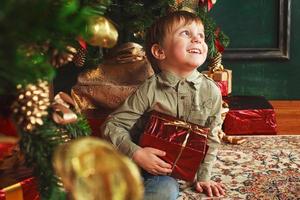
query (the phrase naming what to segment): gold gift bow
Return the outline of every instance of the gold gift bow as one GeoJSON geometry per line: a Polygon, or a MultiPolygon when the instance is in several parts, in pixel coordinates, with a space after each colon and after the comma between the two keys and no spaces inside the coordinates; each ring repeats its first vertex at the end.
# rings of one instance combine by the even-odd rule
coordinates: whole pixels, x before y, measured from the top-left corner
{"type": "Polygon", "coordinates": [[[215,67],[211,67],[209,70],[209,74],[210,72],[209,77],[213,79],[213,74],[218,71],[222,72],[226,72],[227,76],[227,83],[229,79],[229,71],[225,69],[223,65],[219,64],[221,65],[219,65],[215,67]]]}
{"type": "Polygon", "coordinates": [[[75,106],[75,104],[72,98],[67,94],[63,92],[59,92],[54,98],[54,102],[52,105],[52,107],[54,111],[52,115],[53,120],[58,124],[63,125],[76,122],[77,120],[77,115],[70,109],[70,105],[73,106],[75,106]]]}
{"type": "Polygon", "coordinates": [[[229,71],[225,69],[223,65],[221,64],[222,60],[222,54],[218,53],[214,59],[212,65],[213,66],[209,66],[209,77],[212,78],[213,78],[213,74],[218,71],[222,72],[226,72],[227,74],[227,79],[229,79],[229,71]]]}
{"type": "MultiPolygon", "coordinates": [[[[196,126],[193,126],[190,124],[186,122],[180,121],[175,121],[171,122],[165,122],[164,125],[170,125],[187,129],[188,130],[186,135],[185,138],[184,142],[182,143],[180,151],[173,164],[172,168],[172,172],[170,173],[171,175],[175,167],[176,166],[178,161],[181,156],[186,145],[191,132],[192,131],[193,131],[197,134],[205,137],[206,139],[207,137],[207,135],[205,134],[201,134],[204,132],[207,132],[203,129],[202,129],[195,125],[196,126]],[[198,132],[203,132],[201,133],[198,132]]],[[[165,120],[167,120],[166,119],[158,117],[159,118],[165,120]]]]}
{"type": "MultiPolygon", "coordinates": [[[[179,121],[165,122],[164,125],[172,125],[178,127],[180,127],[186,129],[190,132],[190,131],[194,131],[195,133],[204,137],[207,138],[207,135],[202,133],[206,132],[206,128],[202,129],[200,128],[196,125],[193,126],[189,123],[182,121],[181,121],[177,120],[179,121]]],[[[161,118],[159,119],[163,119],[165,120],[167,119],[161,118]]]]}
{"type": "Polygon", "coordinates": [[[214,67],[211,67],[210,70],[211,74],[212,73],[219,71],[222,71],[220,72],[225,71],[224,66],[221,64],[214,67]]]}

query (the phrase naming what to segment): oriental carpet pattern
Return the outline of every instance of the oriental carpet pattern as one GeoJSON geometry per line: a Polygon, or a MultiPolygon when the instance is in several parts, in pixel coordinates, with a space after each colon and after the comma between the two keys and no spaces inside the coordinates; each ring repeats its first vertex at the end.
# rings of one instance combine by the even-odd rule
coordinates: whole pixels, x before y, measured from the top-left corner
{"type": "MultiPolygon", "coordinates": [[[[222,144],[219,150],[216,163],[213,172],[213,179],[217,181],[221,180],[227,186],[227,195],[223,198],[213,198],[216,199],[227,199],[266,200],[300,200],[300,135],[292,136],[247,136],[247,142],[241,145],[222,144]]],[[[177,200],[191,200],[208,199],[204,195],[196,193],[187,183],[180,181],[181,192],[177,200]]]]}

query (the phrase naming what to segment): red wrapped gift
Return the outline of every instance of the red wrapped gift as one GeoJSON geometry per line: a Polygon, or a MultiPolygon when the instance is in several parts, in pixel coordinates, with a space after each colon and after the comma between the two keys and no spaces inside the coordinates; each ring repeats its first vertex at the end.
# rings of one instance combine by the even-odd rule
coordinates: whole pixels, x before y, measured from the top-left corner
{"type": "Polygon", "coordinates": [[[172,173],[169,175],[176,178],[192,182],[199,167],[206,154],[208,148],[207,143],[207,136],[209,132],[209,128],[203,127],[195,124],[189,123],[167,115],[153,111],[151,115],[148,123],[143,134],[140,139],[140,146],[145,147],[151,147],[159,149],[166,152],[166,156],[161,158],[172,165],[172,173]]]}
{"type": "Polygon", "coordinates": [[[14,148],[15,148],[16,144],[14,143],[2,143],[0,140],[0,161],[4,158],[5,158],[6,155],[10,155],[14,148]]]}
{"type": "Polygon", "coordinates": [[[223,97],[223,100],[229,104],[229,111],[227,114],[223,124],[223,129],[226,134],[276,134],[276,126],[277,126],[275,118],[275,114],[274,110],[272,106],[264,97],[260,96],[235,96],[231,97],[223,97]]]}
{"type": "Polygon", "coordinates": [[[221,70],[223,71],[216,71],[212,73],[211,71],[204,71],[200,72],[202,73],[213,79],[218,84],[221,90],[222,94],[222,96],[226,96],[232,92],[232,70],[226,69],[221,70]],[[224,89],[225,85],[227,86],[226,90],[224,89]],[[223,82],[227,82],[226,84],[223,82]],[[220,86],[221,84],[222,86],[221,88],[220,86]]]}
{"type": "Polygon", "coordinates": [[[40,200],[39,195],[36,181],[34,178],[30,177],[17,183],[4,187],[0,187],[0,200],[40,200]]]}
{"type": "Polygon", "coordinates": [[[39,200],[39,195],[36,182],[34,178],[32,178],[32,169],[26,167],[25,164],[24,156],[21,152],[17,144],[18,139],[13,137],[0,137],[0,181],[0,200],[39,200]]]}
{"type": "Polygon", "coordinates": [[[38,186],[35,178],[31,177],[32,175],[32,170],[24,166],[24,160],[18,160],[19,157],[17,155],[13,156],[8,157],[0,162],[0,175],[1,179],[0,184],[0,200],[39,200],[38,186]]]}
{"type": "Polygon", "coordinates": [[[228,81],[216,81],[216,83],[221,91],[222,96],[227,96],[228,94],[228,81]]]}
{"type": "Polygon", "coordinates": [[[107,117],[113,110],[105,108],[99,106],[97,109],[88,109],[81,111],[86,118],[88,122],[92,132],[92,135],[98,137],[102,137],[100,130],[101,125],[104,123],[107,117]]]}
{"type": "Polygon", "coordinates": [[[17,131],[15,126],[11,118],[7,117],[4,117],[0,115],[0,135],[4,135],[9,136],[18,137],[17,131]]]}

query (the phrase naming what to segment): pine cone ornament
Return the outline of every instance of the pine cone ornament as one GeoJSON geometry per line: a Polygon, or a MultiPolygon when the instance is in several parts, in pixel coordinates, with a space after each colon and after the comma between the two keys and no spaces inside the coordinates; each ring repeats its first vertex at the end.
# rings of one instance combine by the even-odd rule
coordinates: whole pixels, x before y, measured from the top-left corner
{"type": "Polygon", "coordinates": [[[85,64],[87,51],[86,49],[80,46],[77,50],[77,52],[74,56],[73,61],[76,66],[81,67],[85,64]]]}
{"type": "Polygon", "coordinates": [[[43,125],[42,117],[47,116],[48,114],[47,110],[50,104],[49,99],[49,87],[47,81],[38,80],[38,84],[29,84],[24,88],[20,85],[17,86],[19,93],[17,100],[13,103],[13,111],[17,124],[25,131],[30,132],[35,129],[37,125],[43,125]]]}
{"type": "Polygon", "coordinates": [[[60,51],[57,49],[53,49],[51,53],[50,64],[57,68],[58,68],[68,63],[73,61],[74,57],[74,56],[77,52],[76,48],[75,48],[71,46],[66,46],[65,50],[64,51],[60,51]]]}

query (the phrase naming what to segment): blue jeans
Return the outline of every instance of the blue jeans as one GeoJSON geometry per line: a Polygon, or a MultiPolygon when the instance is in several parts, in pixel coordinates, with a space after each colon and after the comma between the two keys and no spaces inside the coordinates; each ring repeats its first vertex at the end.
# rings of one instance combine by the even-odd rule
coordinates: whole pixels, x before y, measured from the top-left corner
{"type": "Polygon", "coordinates": [[[179,186],[176,180],[173,178],[169,176],[156,176],[146,173],[143,174],[145,191],[144,196],[144,200],[176,200],[179,194],[179,186]]]}

